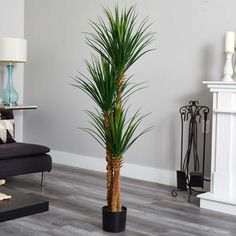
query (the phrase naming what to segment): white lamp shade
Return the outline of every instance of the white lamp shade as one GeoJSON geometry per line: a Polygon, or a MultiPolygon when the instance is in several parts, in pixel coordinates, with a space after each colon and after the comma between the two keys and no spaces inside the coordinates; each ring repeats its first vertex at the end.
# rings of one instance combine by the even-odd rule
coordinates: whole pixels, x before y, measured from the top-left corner
{"type": "Polygon", "coordinates": [[[20,62],[22,63],[27,61],[27,42],[25,39],[11,38],[0,38],[0,61],[3,62],[20,62]]]}

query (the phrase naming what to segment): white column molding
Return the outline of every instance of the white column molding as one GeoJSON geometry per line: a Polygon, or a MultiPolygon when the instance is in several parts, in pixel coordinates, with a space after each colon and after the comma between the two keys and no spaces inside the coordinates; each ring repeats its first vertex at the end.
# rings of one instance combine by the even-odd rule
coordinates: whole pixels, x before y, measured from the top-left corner
{"type": "Polygon", "coordinates": [[[224,74],[223,81],[226,82],[232,82],[233,80],[232,75],[233,77],[233,63],[232,61],[233,57],[233,53],[227,52],[226,55],[226,60],[224,68],[224,74]]]}
{"type": "Polygon", "coordinates": [[[204,81],[204,82],[213,94],[213,106],[212,129],[212,143],[211,166],[211,188],[210,192],[198,195],[200,199],[200,207],[230,214],[236,215],[236,150],[236,82],[210,81],[204,81]]]}

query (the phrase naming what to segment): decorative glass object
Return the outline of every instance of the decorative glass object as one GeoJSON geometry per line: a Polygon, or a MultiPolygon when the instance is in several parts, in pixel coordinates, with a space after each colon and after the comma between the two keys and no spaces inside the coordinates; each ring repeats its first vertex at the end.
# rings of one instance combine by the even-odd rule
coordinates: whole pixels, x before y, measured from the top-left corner
{"type": "Polygon", "coordinates": [[[13,72],[14,65],[10,63],[11,64],[7,65],[8,75],[8,79],[7,86],[4,90],[2,94],[2,99],[4,104],[7,105],[16,105],[18,101],[19,97],[19,96],[15,88],[14,88],[12,76],[13,72]]]}

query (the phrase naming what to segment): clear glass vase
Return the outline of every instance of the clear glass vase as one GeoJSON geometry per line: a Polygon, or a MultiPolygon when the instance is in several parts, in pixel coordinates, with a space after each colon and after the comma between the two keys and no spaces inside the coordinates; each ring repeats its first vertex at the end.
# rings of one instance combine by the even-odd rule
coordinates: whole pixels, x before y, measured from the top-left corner
{"type": "Polygon", "coordinates": [[[8,75],[8,79],[7,86],[4,90],[2,94],[2,96],[3,104],[8,105],[16,105],[18,101],[19,97],[19,96],[15,88],[14,88],[12,76],[13,72],[14,65],[11,64],[7,65],[8,75]]]}

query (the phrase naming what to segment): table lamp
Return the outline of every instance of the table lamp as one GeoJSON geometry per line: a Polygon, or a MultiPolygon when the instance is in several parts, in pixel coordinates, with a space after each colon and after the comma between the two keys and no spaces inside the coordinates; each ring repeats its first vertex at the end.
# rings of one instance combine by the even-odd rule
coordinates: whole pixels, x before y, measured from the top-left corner
{"type": "Polygon", "coordinates": [[[27,42],[25,39],[11,38],[0,38],[0,62],[4,62],[8,63],[7,65],[8,75],[8,79],[7,86],[2,93],[2,99],[4,104],[7,105],[11,106],[13,105],[17,105],[18,100],[19,96],[15,88],[14,88],[12,76],[14,67],[13,63],[25,63],[27,60],[27,42]]]}

